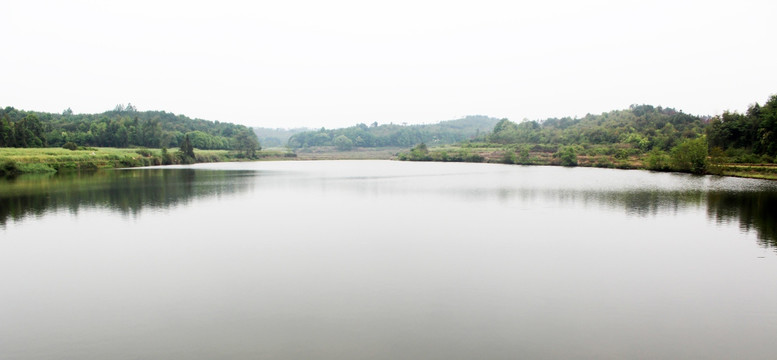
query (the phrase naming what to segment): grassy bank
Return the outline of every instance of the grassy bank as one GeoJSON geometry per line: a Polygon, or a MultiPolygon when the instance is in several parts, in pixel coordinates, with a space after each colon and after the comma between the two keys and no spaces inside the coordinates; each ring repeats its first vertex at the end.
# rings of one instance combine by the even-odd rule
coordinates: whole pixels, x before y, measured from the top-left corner
{"type": "MultiPolygon", "coordinates": [[[[84,148],[76,150],[71,150],[59,148],[0,148],[0,176],[28,173],[48,173],[68,171],[91,170],[110,168],[121,168],[172,164],[181,163],[181,159],[176,155],[177,151],[169,151],[161,149],[92,148],[84,148]]],[[[195,150],[195,157],[192,161],[197,163],[235,161],[244,160],[241,154],[237,152],[224,150],[195,150]]],[[[258,152],[259,158],[271,158],[288,156],[285,152],[279,151],[258,152]]]]}
{"type": "MultiPolygon", "coordinates": [[[[460,146],[452,145],[425,149],[415,148],[409,151],[399,153],[398,159],[414,161],[465,162],[478,162],[529,165],[573,166],[608,168],[656,170],[650,168],[651,161],[655,162],[650,153],[642,153],[634,151],[614,151],[605,147],[577,148],[571,160],[565,158],[559,147],[549,146],[529,146],[518,149],[510,147],[484,145],[480,146],[460,146]]],[[[721,161],[726,159],[711,159],[704,174],[773,180],[777,180],[777,164],[767,163],[732,163],[721,161]]],[[[661,165],[661,171],[673,171],[666,165],[661,165]]],[[[668,158],[662,160],[668,162],[668,158]]]]}

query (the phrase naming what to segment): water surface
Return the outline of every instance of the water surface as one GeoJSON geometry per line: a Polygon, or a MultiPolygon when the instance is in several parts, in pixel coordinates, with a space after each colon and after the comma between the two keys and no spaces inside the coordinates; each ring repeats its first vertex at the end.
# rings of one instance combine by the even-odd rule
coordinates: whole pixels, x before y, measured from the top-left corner
{"type": "Polygon", "coordinates": [[[777,331],[777,232],[773,218],[777,211],[777,185],[767,181],[602,169],[373,161],[325,161],[208,164],[2,181],[0,191],[0,359],[130,359],[145,358],[398,359],[632,358],[765,359],[773,357],[772,337],[777,331]]]}

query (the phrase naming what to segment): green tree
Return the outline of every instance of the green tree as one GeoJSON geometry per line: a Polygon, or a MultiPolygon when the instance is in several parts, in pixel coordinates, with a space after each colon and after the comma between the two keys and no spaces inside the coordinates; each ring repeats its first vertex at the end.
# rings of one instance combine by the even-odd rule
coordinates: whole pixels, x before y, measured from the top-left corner
{"type": "Polygon", "coordinates": [[[431,160],[431,155],[430,157],[429,151],[425,143],[420,143],[411,149],[409,157],[409,160],[420,161],[427,161],[431,160]]]}
{"type": "Polygon", "coordinates": [[[180,146],[179,155],[182,163],[189,164],[195,162],[195,155],[194,150],[188,135],[186,135],[183,141],[180,146]]]}
{"type": "Polygon", "coordinates": [[[11,125],[7,122],[5,118],[0,118],[0,147],[10,147],[14,145],[12,145],[13,133],[13,129],[11,125]]]}
{"type": "Polygon", "coordinates": [[[578,166],[577,153],[574,147],[570,146],[565,146],[560,148],[557,154],[558,157],[562,166],[578,166]]]}
{"type": "Polygon", "coordinates": [[[708,163],[708,146],[706,138],[704,136],[694,139],[687,139],[672,149],[671,154],[671,161],[673,169],[678,171],[689,172],[696,174],[703,174],[707,171],[708,163]]]}
{"type": "Polygon", "coordinates": [[[668,155],[663,151],[659,150],[658,148],[653,148],[648,154],[646,160],[646,165],[649,170],[662,171],[666,171],[670,169],[670,159],[668,155]]]}
{"type": "Polygon", "coordinates": [[[502,163],[507,164],[514,164],[517,162],[517,158],[515,149],[510,148],[506,148],[505,150],[504,148],[504,153],[502,159],[502,163]]]}
{"type": "Polygon", "coordinates": [[[237,134],[235,138],[237,143],[237,148],[243,151],[243,155],[248,158],[256,158],[256,150],[261,150],[261,147],[259,143],[256,135],[253,131],[249,129],[245,129],[237,134]]]}
{"type": "Polygon", "coordinates": [[[161,148],[161,152],[162,164],[164,165],[169,165],[173,164],[173,158],[166,147],[161,148]]]}
{"type": "Polygon", "coordinates": [[[529,146],[525,145],[521,146],[521,147],[519,151],[519,155],[517,161],[517,163],[522,164],[530,164],[531,162],[530,157],[529,146]]]}
{"type": "Polygon", "coordinates": [[[339,150],[342,151],[347,151],[352,149],[353,147],[353,142],[351,139],[344,135],[339,135],[339,136],[335,138],[333,142],[335,147],[339,150]]]}

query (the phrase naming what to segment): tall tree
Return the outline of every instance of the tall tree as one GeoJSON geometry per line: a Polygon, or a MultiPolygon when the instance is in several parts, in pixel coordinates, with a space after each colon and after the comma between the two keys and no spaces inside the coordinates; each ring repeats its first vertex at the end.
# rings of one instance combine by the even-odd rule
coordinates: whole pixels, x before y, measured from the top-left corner
{"type": "Polygon", "coordinates": [[[184,156],[193,160],[195,157],[193,146],[188,135],[185,135],[184,139],[181,144],[180,147],[180,151],[184,156]]]}

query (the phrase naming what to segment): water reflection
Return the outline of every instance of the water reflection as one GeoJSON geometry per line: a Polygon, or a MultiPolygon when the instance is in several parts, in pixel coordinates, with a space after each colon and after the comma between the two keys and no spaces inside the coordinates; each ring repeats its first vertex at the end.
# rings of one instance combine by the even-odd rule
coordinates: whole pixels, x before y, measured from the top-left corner
{"type": "Polygon", "coordinates": [[[139,213],[143,208],[168,208],[187,203],[194,198],[236,193],[248,190],[253,184],[251,179],[259,173],[254,171],[216,171],[181,168],[179,169],[136,169],[63,174],[40,176],[23,176],[13,179],[0,179],[0,226],[5,225],[10,218],[17,221],[29,216],[39,216],[51,211],[66,209],[76,214],[81,208],[102,207],[127,215],[139,213]]]}
{"type": "Polygon", "coordinates": [[[773,183],[755,180],[596,169],[567,169],[540,167],[495,169],[463,164],[437,164],[421,167],[416,164],[401,164],[386,162],[359,162],[357,166],[349,162],[297,162],[292,164],[208,164],[195,168],[134,169],[48,176],[31,176],[0,180],[0,226],[4,226],[9,219],[17,220],[63,209],[76,213],[83,207],[102,207],[125,215],[138,213],[144,208],[167,208],[187,203],[194,198],[245,192],[256,186],[265,189],[324,192],[329,191],[357,192],[362,196],[426,196],[455,197],[467,202],[499,201],[503,203],[519,202],[527,206],[552,204],[590,206],[622,212],[633,216],[647,217],[694,208],[706,209],[709,219],[718,223],[738,221],[742,231],[755,231],[762,246],[777,248],[777,225],[773,220],[773,214],[777,213],[777,186],[773,183]]]}
{"type": "Polygon", "coordinates": [[[777,248],[777,223],[774,218],[777,213],[777,193],[773,192],[746,193],[724,192],[712,192],[706,196],[707,209],[709,217],[719,222],[738,221],[741,229],[746,231],[755,230],[761,245],[767,247],[777,248]]]}

